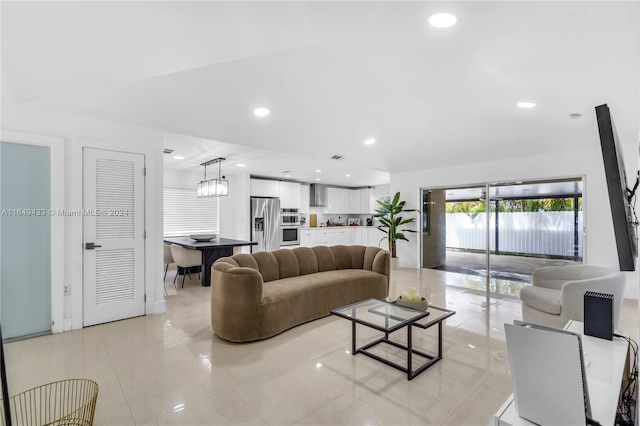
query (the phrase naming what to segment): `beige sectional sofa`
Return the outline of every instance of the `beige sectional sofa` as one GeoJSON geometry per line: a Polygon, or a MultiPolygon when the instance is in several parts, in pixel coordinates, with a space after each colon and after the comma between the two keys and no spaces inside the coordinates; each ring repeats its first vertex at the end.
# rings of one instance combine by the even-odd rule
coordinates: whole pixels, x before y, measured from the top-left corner
{"type": "Polygon", "coordinates": [[[267,338],[300,324],[329,315],[332,309],[369,298],[386,299],[389,289],[390,255],[388,251],[375,247],[337,245],[331,246],[303,247],[248,254],[240,254],[219,259],[212,265],[211,294],[211,317],[213,330],[218,337],[234,342],[243,342],[267,338]]]}

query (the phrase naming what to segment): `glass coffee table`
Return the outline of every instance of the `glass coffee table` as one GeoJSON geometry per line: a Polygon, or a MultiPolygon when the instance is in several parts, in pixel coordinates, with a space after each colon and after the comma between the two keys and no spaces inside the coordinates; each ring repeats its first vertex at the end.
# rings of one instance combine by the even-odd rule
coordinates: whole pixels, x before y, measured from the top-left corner
{"type": "Polygon", "coordinates": [[[361,353],[406,373],[407,379],[411,380],[437,362],[442,359],[442,322],[447,318],[455,314],[455,311],[429,306],[426,312],[398,305],[394,302],[389,302],[376,299],[368,299],[363,301],[332,310],[331,314],[350,320],[352,324],[352,356],[361,353]],[[427,329],[438,324],[438,352],[436,356],[413,348],[412,341],[412,327],[427,329]],[[407,357],[406,366],[393,362],[368,350],[381,343],[388,344],[406,351],[407,357]],[[356,349],[356,324],[363,325],[384,332],[384,336],[356,349]],[[389,339],[390,334],[406,327],[407,329],[407,345],[389,339]],[[428,360],[417,368],[413,368],[413,355],[417,355],[428,360]]]}

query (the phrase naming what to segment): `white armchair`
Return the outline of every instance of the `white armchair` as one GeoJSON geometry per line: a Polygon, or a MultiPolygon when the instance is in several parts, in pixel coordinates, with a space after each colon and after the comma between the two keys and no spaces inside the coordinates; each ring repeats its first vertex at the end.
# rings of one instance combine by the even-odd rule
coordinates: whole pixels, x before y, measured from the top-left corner
{"type": "Polygon", "coordinates": [[[626,283],[625,273],[613,268],[589,265],[569,265],[540,268],[533,270],[533,285],[524,286],[519,294],[522,302],[522,315],[524,321],[536,323],[562,328],[570,320],[584,321],[584,309],[583,296],[588,291],[592,291],[610,294],[614,295],[614,327],[618,326],[624,295],[626,283]]]}

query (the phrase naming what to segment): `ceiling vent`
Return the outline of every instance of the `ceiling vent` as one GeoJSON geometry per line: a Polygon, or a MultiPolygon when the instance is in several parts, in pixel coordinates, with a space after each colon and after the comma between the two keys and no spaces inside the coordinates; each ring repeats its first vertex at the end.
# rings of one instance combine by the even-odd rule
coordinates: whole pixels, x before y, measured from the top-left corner
{"type": "Polygon", "coordinates": [[[330,158],[333,160],[339,160],[343,159],[343,156],[339,155],[334,155],[330,158]]]}
{"type": "Polygon", "coordinates": [[[174,150],[172,149],[164,149],[163,152],[165,154],[170,154],[174,152],[174,150]]]}

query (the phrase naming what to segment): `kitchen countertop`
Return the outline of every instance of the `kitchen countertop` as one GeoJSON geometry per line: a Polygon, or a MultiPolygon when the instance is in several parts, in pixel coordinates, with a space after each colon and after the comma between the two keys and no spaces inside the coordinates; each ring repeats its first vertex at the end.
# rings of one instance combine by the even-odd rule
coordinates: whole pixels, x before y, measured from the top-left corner
{"type": "Polygon", "coordinates": [[[319,230],[334,229],[338,229],[363,228],[376,228],[375,226],[371,226],[361,225],[355,226],[339,225],[337,226],[329,226],[309,227],[307,226],[299,228],[302,230],[319,230]]]}

